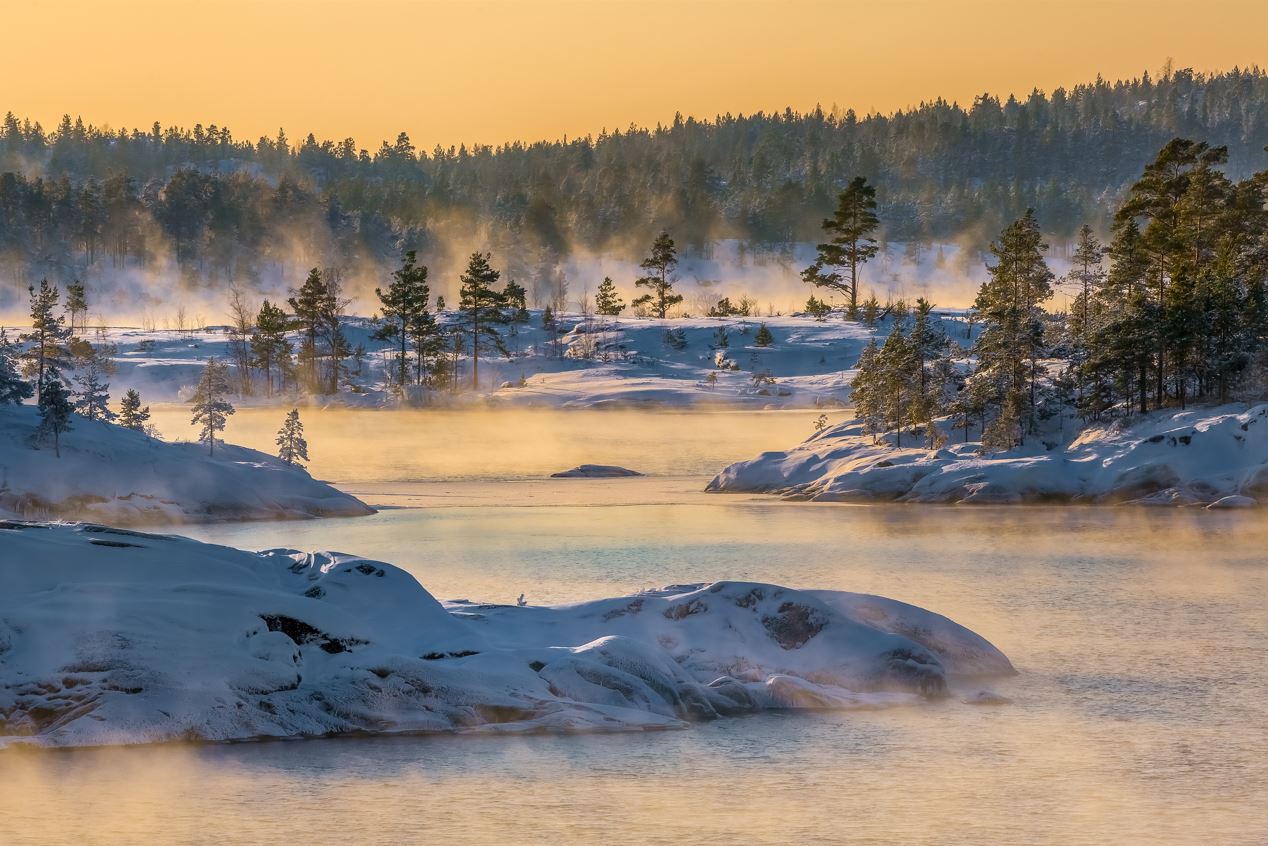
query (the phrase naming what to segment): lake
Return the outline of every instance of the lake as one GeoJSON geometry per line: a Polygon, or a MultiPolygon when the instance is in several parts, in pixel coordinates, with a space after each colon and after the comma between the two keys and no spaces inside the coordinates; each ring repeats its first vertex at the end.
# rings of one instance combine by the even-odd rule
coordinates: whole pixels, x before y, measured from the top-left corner
{"type": "MultiPolygon", "coordinates": [[[[875,712],[766,714],[653,734],[519,737],[410,737],[10,754],[0,757],[0,844],[46,844],[431,843],[722,843],[1263,844],[1268,837],[1268,571],[1268,527],[1259,513],[1079,507],[968,507],[823,505],[701,493],[711,473],[730,461],[790,445],[810,433],[814,413],[510,412],[304,412],[315,472],[384,509],[368,518],[172,528],[200,539],[250,548],[285,546],[352,551],[403,566],[439,598],[554,603],[623,593],[669,583],[738,579],[879,593],[942,612],[989,638],[1011,657],[1020,675],[991,687],[1012,701],[991,707],[951,701],[875,712]],[[547,474],[582,462],[619,464],[648,473],[644,479],[550,480],[547,474]]],[[[231,423],[230,438],[265,449],[282,416],[277,410],[241,410],[231,423]]],[[[161,409],[158,426],[172,436],[186,409],[161,409]]]]}

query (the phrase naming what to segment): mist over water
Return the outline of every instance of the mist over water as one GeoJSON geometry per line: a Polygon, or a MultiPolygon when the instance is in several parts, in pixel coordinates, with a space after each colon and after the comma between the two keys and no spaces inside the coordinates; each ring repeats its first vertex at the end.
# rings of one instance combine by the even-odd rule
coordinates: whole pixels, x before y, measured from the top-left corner
{"type": "MultiPolygon", "coordinates": [[[[708,475],[727,461],[790,445],[810,431],[810,414],[672,414],[640,412],[305,412],[316,471],[386,509],[369,518],[172,528],[208,540],[247,547],[337,548],[403,565],[439,598],[562,603],[675,582],[746,579],[883,594],[941,612],[990,638],[1021,671],[992,689],[1013,701],[996,707],[963,704],[978,688],[961,686],[950,701],[873,712],[768,714],[655,734],[556,737],[410,737],[0,755],[0,843],[45,846],[148,843],[512,843],[1028,844],[1260,844],[1268,840],[1268,679],[1265,667],[1268,526],[1257,513],[1077,507],[968,507],[820,505],[701,493],[708,475]],[[644,480],[545,480],[545,473],[583,461],[613,462],[649,472],[644,480]]],[[[231,419],[230,438],[263,447],[281,413],[252,410],[231,419]]]]}

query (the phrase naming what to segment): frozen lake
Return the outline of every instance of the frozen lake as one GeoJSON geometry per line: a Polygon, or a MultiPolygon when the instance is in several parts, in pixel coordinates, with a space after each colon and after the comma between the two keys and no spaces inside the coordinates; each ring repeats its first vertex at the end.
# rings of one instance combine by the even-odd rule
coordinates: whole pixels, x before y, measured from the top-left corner
{"type": "MultiPolygon", "coordinates": [[[[502,738],[411,737],[7,755],[0,758],[0,844],[244,843],[383,844],[436,842],[489,843],[1141,843],[1263,844],[1268,838],[1268,597],[1267,530],[1261,514],[1129,509],[813,505],[700,493],[710,474],[724,463],[790,444],[811,431],[812,413],[667,414],[654,412],[404,413],[305,412],[317,474],[385,509],[360,519],[183,528],[185,535],[238,546],[340,549],[390,561],[409,570],[439,598],[546,603],[613,595],[662,584],[731,578],[878,593],[942,612],[987,637],[1010,656],[1021,675],[995,686],[1012,704],[975,707],[955,701],[871,712],[760,715],[657,734],[502,738]],[[545,475],[581,463],[616,463],[650,474],[638,479],[548,480],[545,475]]],[[[252,409],[232,419],[230,438],[266,448],[282,414],[252,409]]],[[[184,410],[164,410],[158,425],[171,436],[184,410]]]]}

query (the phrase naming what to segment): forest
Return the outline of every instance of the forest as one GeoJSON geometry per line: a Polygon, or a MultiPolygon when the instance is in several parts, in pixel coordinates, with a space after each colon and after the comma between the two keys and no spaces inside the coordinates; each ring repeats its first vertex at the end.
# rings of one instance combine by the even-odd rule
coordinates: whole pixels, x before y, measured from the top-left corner
{"type": "Polygon", "coordinates": [[[861,116],[840,108],[673,119],[667,126],[611,128],[591,137],[417,150],[406,133],[372,151],[351,140],[290,139],[284,131],[253,141],[236,138],[225,125],[109,129],[68,115],[53,129],[8,113],[0,130],[0,281],[17,292],[44,277],[61,284],[126,269],[180,272],[187,284],[223,288],[274,273],[293,279],[315,265],[382,277],[406,250],[415,250],[433,266],[461,267],[474,233],[483,248],[507,257],[506,270],[540,303],[561,258],[576,248],[634,256],[662,230],[672,231],[682,249],[706,254],[717,239],[736,239],[753,251],[780,251],[817,237],[821,221],[851,178],[866,173],[876,191],[882,241],[919,244],[957,240],[981,250],[1010,222],[1032,208],[1053,245],[1072,247],[1083,224],[1108,238],[1116,209],[1126,198],[1143,162],[1174,137],[1197,138],[1228,151],[1222,167],[1232,180],[1262,169],[1268,136],[1268,75],[1256,67],[1211,75],[1167,68],[1156,75],[1004,98],[983,93],[967,106],[937,99],[897,113],[861,116]]]}

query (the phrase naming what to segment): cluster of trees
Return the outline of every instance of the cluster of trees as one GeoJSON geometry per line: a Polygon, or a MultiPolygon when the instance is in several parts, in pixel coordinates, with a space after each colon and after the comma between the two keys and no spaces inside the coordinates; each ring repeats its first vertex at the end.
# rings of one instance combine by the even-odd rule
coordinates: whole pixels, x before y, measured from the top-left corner
{"type": "Polygon", "coordinates": [[[84,309],[84,291],[82,286],[72,287],[65,308],[60,308],[61,291],[44,279],[38,288],[29,286],[31,329],[17,338],[25,346],[21,351],[0,329],[0,405],[15,404],[34,396],[40,412],[41,423],[37,434],[41,440],[51,439],[55,454],[60,456],[61,435],[70,430],[75,413],[88,420],[115,421],[129,428],[152,433],[148,407],[142,407],[139,394],[133,390],[127,391],[118,414],[110,408],[107,377],[114,369],[109,346],[95,346],[73,333],[73,327],[79,327],[78,317],[84,309]],[[66,374],[77,371],[73,380],[66,374]]]}
{"type": "MultiPolygon", "coordinates": [[[[34,395],[40,414],[37,442],[50,441],[58,458],[62,436],[71,429],[74,418],[111,423],[157,438],[149,406],[143,406],[139,391],[129,388],[121,398],[117,413],[110,405],[109,383],[104,378],[114,371],[109,346],[93,346],[72,332],[86,292],[72,289],[64,309],[59,309],[60,289],[44,279],[38,288],[30,286],[31,330],[19,336],[24,348],[10,340],[0,328],[0,406],[20,404],[34,395]],[[77,371],[73,380],[66,375],[69,370],[77,371]]],[[[228,419],[236,410],[228,398],[233,390],[228,366],[213,357],[206,363],[192,398],[193,409],[192,424],[198,428],[198,439],[214,454],[217,433],[224,431],[228,419]]],[[[279,457],[289,465],[309,460],[307,443],[297,409],[290,412],[278,434],[279,457]]]]}
{"type": "Polygon", "coordinates": [[[921,297],[911,310],[901,299],[891,307],[892,328],[883,346],[871,339],[860,356],[857,374],[851,385],[856,415],[870,434],[896,431],[896,442],[900,447],[905,430],[923,431],[926,447],[935,448],[941,445],[939,431],[931,422],[944,413],[962,387],[962,379],[954,361],[959,349],[947,336],[933,314],[933,304],[921,297]]]}
{"type": "Polygon", "coordinates": [[[859,414],[873,432],[922,426],[935,438],[931,418],[950,414],[968,434],[975,425],[980,428],[983,451],[1000,450],[1023,444],[1043,416],[1073,408],[1086,419],[1129,416],[1168,406],[1183,408],[1190,402],[1264,398],[1268,393],[1268,169],[1235,181],[1227,174],[1228,149],[1178,137],[1166,143],[1129,188],[1114,217],[1111,243],[1103,245],[1089,224],[1079,229],[1070,274],[1056,281],[1043,256],[1047,248],[1033,208],[1005,228],[991,248],[993,259],[975,302],[973,319],[982,327],[970,351],[971,368],[951,366],[953,356],[937,333],[929,347],[919,304],[912,333],[904,334],[905,315],[894,314],[894,329],[883,348],[872,344],[864,351],[854,389],[859,414]],[[1057,285],[1065,285],[1074,296],[1068,313],[1044,310],[1057,285]],[[930,392],[927,375],[937,373],[930,392]]]}
{"type": "Polygon", "coordinates": [[[705,249],[715,238],[732,237],[769,249],[811,239],[853,174],[874,173],[886,239],[909,242],[971,235],[979,244],[1032,206],[1055,238],[1072,239],[1083,222],[1107,230],[1110,206],[1130,186],[1140,162],[1173,136],[1200,137],[1231,150],[1227,170],[1238,179],[1255,168],[1251,154],[1268,142],[1268,76],[1257,68],[1210,75],[1167,69],[1157,75],[1005,98],[982,94],[964,106],[937,100],[897,113],[862,116],[842,110],[718,116],[712,120],[677,117],[668,125],[548,143],[462,146],[419,152],[404,133],[370,152],[352,141],[291,140],[283,132],[251,142],[235,138],[225,126],[109,130],[66,117],[52,131],[9,114],[0,125],[0,259],[14,277],[70,279],[99,264],[147,264],[170,253],[187,273],[205,279],[243,280],[302,255],[303,266],[357,266],[362,260],[388,264],[405,248],[444,251],[444,227],[486,224],[489,246],[503,254],[513,243],[526,248],[511,274],[548,289],[554,258],[576,245],[604,251],[672,229],[688,249],[705,249]]]}

